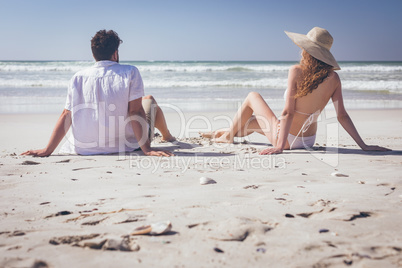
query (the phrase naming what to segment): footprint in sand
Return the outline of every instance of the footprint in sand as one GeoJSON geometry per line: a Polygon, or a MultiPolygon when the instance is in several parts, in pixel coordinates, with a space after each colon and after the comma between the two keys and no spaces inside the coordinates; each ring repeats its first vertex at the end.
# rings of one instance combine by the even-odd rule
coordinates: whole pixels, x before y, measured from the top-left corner
{"type": "Polygon", "coordinates": [[[264,222],[259,221],[261,220],[256,220],[245,218],[237,218],[233,219],[228,219],[223,221],[217,222],[207,222],[200,224],[194,224],[188,225],[188,228],[195,228],[206,231],[210,234],[209,238],[216,240],[223,241],[237,241],[242,242],[246,240],[250,236],[257,240],[266,233],[273,229],[274,225],[264,222]]]}

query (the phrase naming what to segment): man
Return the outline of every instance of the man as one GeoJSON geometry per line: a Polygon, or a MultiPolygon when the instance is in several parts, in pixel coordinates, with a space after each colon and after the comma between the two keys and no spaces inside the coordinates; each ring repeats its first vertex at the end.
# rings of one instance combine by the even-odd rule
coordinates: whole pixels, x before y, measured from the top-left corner
{"type": "Polygon", "coordinates": [[[162,140],[171,141],[175,140],[168,130],[163,113],[152,96],[144,96],[144,89],[142,79],[138,70],[135,66],[119,64],[119,55],[118,48],[122,42],[115,31],[100,30],[91,40],[91,49],[96,62],[94,66],[76,73],[70,81],[65,108],[57,122],[48,144],[44,149],[27,151],[21,155],[50,156],[66,134],[68,130],[72,125],[72,135],[59,152],[86,155],[116,153],[135,150],[141,148],[144,154],[150,156],[172,156],[170,152],[154,150],[149,146],[153,136],[153,127],[158,128],[162,135],[162,140]]]}

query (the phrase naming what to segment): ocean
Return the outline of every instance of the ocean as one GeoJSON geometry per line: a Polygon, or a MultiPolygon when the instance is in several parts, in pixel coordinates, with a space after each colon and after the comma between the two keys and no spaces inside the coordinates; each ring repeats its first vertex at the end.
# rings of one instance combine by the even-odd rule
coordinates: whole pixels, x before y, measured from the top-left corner
{"type": "MultiPolygon", "coordinates": [[[[145,94],[152,94],[162,106],[172,105],[184,111],[200,112],[205,111],[220,111],[236,109],[249,92],[254,91],[261,93],[273,110],[281,110],[284,104],[283,93],[287,85],[287,75],[290,66],[297,62],[263,61],[259,62],[251,61],[157,61],[123,61],[122,64],[135,65],[139,70],[143,78],[145,89],[145,94]]],[[[75,72],[93,65],[93,61],[0,61],[0,113],[58,113],[63,110],[67,91],[67,86],[70,79],[75,72]]],[[[402,108],[402,62],[339,62],[342,69],[338,73],[341,78],[346,109],[385,109],[402,108]]]]}

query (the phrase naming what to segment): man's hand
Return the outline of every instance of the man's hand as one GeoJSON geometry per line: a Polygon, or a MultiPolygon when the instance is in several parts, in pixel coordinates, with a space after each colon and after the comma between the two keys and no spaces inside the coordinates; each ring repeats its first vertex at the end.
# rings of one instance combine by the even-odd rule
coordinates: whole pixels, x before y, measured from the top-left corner
{"type": "Polygon", "coordinates": [[[146,152],[144,151],[143,151],[146,156],[165,156],[167,157],[174,156],[174,154],[168,151],[164,151],[158,150],[159,151],[150,150],[146,152]]]}
{"type": "Polygon", "coordinates": [[[50,156],[57,147],[66,134],[71,125],[71,112],[68,110],[64,109],[61,115],[58,120],[51,136],[48,144],[44,149],[36,150],[30,150],[23,153],[20,155],[30,155],[38,157],[45,157],[50,156]]]}
{"type": "Polygon", "coordinates": [[[46,157],[50,155],[51,155],[52,152],[48,152],[47,149],[41,149],[37,150],[29,150],[21,154],[22,155],[31,155],[37,157],[46,157]]]}

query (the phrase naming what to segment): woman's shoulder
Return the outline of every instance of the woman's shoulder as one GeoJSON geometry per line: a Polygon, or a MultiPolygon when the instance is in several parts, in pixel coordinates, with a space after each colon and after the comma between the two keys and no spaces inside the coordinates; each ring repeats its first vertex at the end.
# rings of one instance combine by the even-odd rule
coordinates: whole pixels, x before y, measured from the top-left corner
{"type": "Polygon", "coordinates": [[[289,68],[289,72],[301,72],[302,70],[302,68],[300,64],[295,64],[297,65],[293,65],[289,68]]]}
{"type": "Polygon", "coordinates": [[[301,73],[302,75],[302,69],[300,65],[294,65],[289,68],[288,78],[293,80],[295,79],[297,79],[295,80],[300,79],[301,73]]]}
{"type": "Polygon", "coordinates": [[[332,70],[329,74],[327,78],[327,79],[332,81],[334,83],[340,83],[340,78],[337,72],[336,72],[332,70]]]}

